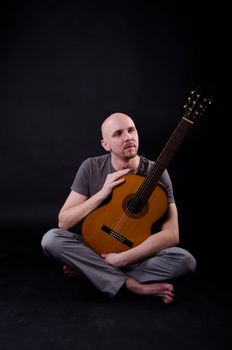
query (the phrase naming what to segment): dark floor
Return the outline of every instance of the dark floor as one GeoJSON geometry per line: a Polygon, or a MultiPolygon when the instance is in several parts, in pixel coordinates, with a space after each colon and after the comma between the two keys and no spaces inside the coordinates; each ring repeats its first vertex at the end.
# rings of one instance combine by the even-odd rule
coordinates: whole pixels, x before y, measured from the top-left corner
{"type": "Polygon", "coordinates": [[[80,279],[68,279],[63,276],[62,267],[45,256],[40,248],[40,236],[14,237],[7,234],[7,240],[1,241],[0,256],[1,265],[0,286],[0,350],[11,350],[19,348],[24,350],[71,349],[165,349],[198,349],[222,350],[231,348],[230,311],[230,300],[229,281],[221,274],[210,269],[202,263],[194,275],[187,279],[180,281],[176,284],[176,299],[172,305],[166,305],[157,299],[137,296],[124,291],[114,298],[109,299],[99,294],[87,281],[80,279]]]}

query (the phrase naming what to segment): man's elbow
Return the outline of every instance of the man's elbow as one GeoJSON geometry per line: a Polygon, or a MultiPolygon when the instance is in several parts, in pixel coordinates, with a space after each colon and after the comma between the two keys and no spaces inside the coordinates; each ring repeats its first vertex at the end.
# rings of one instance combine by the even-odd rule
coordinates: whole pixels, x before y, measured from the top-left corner
{"type": "Polygon", "coordinates": [[[172,234],[172,236],[173,244],[171,245],[176,246],[178,245],[180,240],[179,239],[179,231],[177,230],[176,232],[175,230],[172,234]]]}
{"type": "Polygon", "coordinates": [[[61,212],[58,216],[58,227],[61,229],[67,229],[69,228],[67,223],[62,213],[61,212]]]}
{"type": "Polygon", "coordinates": [[[58,223],[58,227],[61,229],[66,229],[66,227],[64,223],[63,222],[59,220],[58,223]]]}
{"type": "Polygon", "coordinates": [[[167,236],[169,241],[168,245],[171,246],[177,246],[179,243],[179,230],[171,229],[173,230],[168,230],[167,232],[167,236]]]}

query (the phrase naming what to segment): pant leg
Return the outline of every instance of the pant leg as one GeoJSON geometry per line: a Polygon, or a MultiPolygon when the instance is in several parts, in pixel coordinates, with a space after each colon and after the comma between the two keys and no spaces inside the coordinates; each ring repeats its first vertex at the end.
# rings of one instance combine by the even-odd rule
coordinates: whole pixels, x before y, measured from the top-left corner
{"type": "Polygon", "coordinates": [[[60,229],[51,229],[43,236],[41,244],[46,254],[73,268],[81,271],[91,282],[99,290],[106,293],[110,296],[114,296],[126,281],[129,277],[123,271],[110,265],[102,258],[91,249],[89,248],[83,243],[81,235],[75,234],[67,230],[60,229]]]}
{"type": "Polygon", "coordinates": [[[194,272],[196,267],[196,261],[192,254],[186,250],[182,248],[178,247],[172,247],[163,250],[151,257],[137,264],[132,265],[127,267],[125,271],[127,274],[141,283],[148,282],[154,282],[171,280],[186,274],[194,272]]]}
{"type": "Polygon", "coordinates": [[[105,262],[101,257],[83,243],[81,236],[66,230],[60,229],[52,229],[45,234],[41,243],[46,254],[52,256],[61,262],[81,271],[93,284],[97,288],[101,291],[106,293],[110,296],[114,296],[130,276],[141,283],[152,282],[165,281],[173,279],[188,273],[193,273],[196,267],[196,262],[193,256],[187,251],[178,247],[174,247],[165,249],[151,257],[137,264],[131,265],[122,270],[114,267],[105,262]]]}

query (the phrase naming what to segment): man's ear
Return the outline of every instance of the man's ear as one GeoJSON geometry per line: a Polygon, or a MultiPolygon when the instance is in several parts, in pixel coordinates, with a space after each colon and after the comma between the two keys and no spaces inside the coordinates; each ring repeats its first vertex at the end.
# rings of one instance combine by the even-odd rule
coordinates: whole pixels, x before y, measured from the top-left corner
{"type": "Polygon", "coordinates": [[[102,139],[101,142],[102,147],[107,151],[110,151],[110,148],[106,140],[102,139]]]}

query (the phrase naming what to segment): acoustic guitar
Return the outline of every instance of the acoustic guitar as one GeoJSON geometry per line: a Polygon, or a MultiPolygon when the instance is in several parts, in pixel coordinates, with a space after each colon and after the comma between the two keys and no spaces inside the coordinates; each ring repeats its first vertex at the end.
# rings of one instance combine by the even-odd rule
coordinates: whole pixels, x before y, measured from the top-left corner
{"type": "Polygon", "coordinates": [[[82,226],[82,235],[85,242],[92,249],[99,254],[113,252],[118,253],[127,250],[140,244],[152,234],[152,227],[166,212],[168,205],[168,198],[165,190],[159,182],[160,177],[166,168],[190,128],[195,121],[206,109],[211,102],[211,98],[209,94],[209,90],[207,86],[199,86],[196,90],[192,91],[188,99],[188,103],[184,107],[184,113],[177,126],[146,177],[138,175],[129,174],[123,177],[125,181],[114,189],[108,201],[90,213],[84,220],[82,226]]]}

